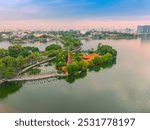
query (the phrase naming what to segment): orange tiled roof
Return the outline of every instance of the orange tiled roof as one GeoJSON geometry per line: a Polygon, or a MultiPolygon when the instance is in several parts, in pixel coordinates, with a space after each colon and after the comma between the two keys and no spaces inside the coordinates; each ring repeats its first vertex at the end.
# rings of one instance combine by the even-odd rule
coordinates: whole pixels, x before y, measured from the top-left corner
{"type": "Polygon", "coordinates": [[[100,55],[94,53],[94,54],[83,55],[82,58],[82,59],[86,60],[93,59],[96,57],[100,57],[100,55]]]}
{"type": "Polygon", "coordinates": [[[90,64],[91,60],[92,60],[97,57],[101,57],[101,56],[95,53],[93,54],[83,55],[82,58],[87,64],[90,64]]]}

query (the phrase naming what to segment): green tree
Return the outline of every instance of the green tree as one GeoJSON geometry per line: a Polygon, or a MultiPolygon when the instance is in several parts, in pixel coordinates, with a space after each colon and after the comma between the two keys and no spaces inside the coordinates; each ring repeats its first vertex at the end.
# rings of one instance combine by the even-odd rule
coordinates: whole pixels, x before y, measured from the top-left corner
{"type": "Polygon", "coordinates": [[[36,63],[39,59],[40,61],[40,54],[38,53],[33,53],[27,57],[27,62],[30,63],[36,63]]]}
{"type": "Polygon", "coordinates": [[[39,51],[40,50],[36,47],[35,47],[25,46],[27,47],[22,47],[20,54],[21,55],[24,57],[26,57],[30,55],[32,54],[30,53],[38,53],[39,51]]]}
{"type": "Polygon", "coordinates": [[[18,56],[17,59],[16,58],[18,68],[22,68],[25,64],[26,63],[26,59],[22,56],[18,56]]]}
{"type": "Polygon", "coordinates": [[[110,53],[106,53],[106,54],[102,56],[103,61],[104,63],[108,63],[112,61],[113,59],[113,55],[110,53]]]}
{"type": "Polygon", "coordinates": [[[93,47],[92,49],[87,50],[88,52],[88,54],[92,54],[96,52],[95,51],[93,47]]]}
{"type": "Polygon", "coordinates": [[[30,55],[31,53],[28,49],[23,47],[21,50],[20,55],[24,57],[26,57],[30,55]]]}
{"type": "Polygon", "coordinates": [[[83,61],[82,61],[78,62],[78,64],[79,70],[83,72],[83,71],[87,71],[87,64],[83,61]]]}
{"type": "Polygon", "coordinates": [[[15,68],[11,67],[6,67],[8,68],[4,68],[2,71],[2,78],[8,79],[12,78],[16,75],[16,71],[15,68]]]}
{"type": "Polygon", "coordinates": [[[76,60],[74,61],[79,61],[77,62],[82,61],[82,57],[81,59],[82,55],[81,53],[80,53],[75,53],[70,56],[76,60]]]}
{"type": "Polygon", "coordinates": [[[92,60],[94,65],[100,65],[101,59],[101,58],[96,57],[92,60]]]}
{"type": "Polygon", "coordinates": [[[63,39],[64,43],[64,47],[67,47],[71,49],[71,50],[75,48],[76,47],[78,47],[82,45],[81,41],[77,38],[70,35],[71,34],[68,34],[64,35],[60,38],[63,39]]]}
{"type": "Polygon", "coordinates": [[[12,57],[8,56],[4,57],[2,60],[1,58],[0,65],[0,77],[3,78],[8,79],[14,77],[16,73],[16,67],[15,69],[16,65],[16,59],[12,57]]]}
{"type": "Polygon", "coordinates": [[[7,56],[3,58],[2,61],[7,69],[7,67],[15,67],[16,63],[16,59],[12,57],[8,56],[7,56]]]}
{"type": "Polygon", "coordinates": [[[3,77],[3,70],[5,69],[5,65],[2,61],[1,59],[0,62],[0,79],[4,78],[3,77]]]}
{"type": "Polygon", "coordinates": [[[53,44],[48,46],[44,49],[47,51],[54,50],[60,50],[62,47],[61,46],[56,44],[53,44]]]}
{"type": "Polygon", "coordinates": [[[58,61],[57,63],[56,61],[56,67],[59,68],[63,66],[66,66],[66,63],[62,61],[58,61]]]}
{"type": "Polygon", "coordinates": [[[0,48],[0,58],[2,58],[6,56],[8,56],[8,50],[0,48]]]}
{"type": "Polygon", "coordinates": [[[76,74],[79,70],[80,68],[77,62],[74,62],[68,65],[67,66],[67,72],[70,74],[76,74]]]}
{"type": "Polygon", "coordinates": [[[101,55],[106,55],[104,54],[108,53],[112,54],[113,57],[116,57],[117,53],[117,51],[110,46],[108,45],[101,45],[101,43],[100,43],[97,48],[97,53],[101,55]]]}
{"type": "Polygon", "coordinates": [[[59,51],[59,53],[57,55],[55,62],[57,68],[61,68],[59,67],[66,65],[67,61],[67,55],[68,55],[67,51],[59,51]]]}
{"type": "Polygon", "coordinates": [[[58,55],[59,51],[60,50],[49,50],[51,51],[47,51],[48,58],[49,57],[53,57],[58,55]]]}
{"type": "Polygon", "coordinates": [[[17,57],[20,53],[22,48],[21,45],[13,45],[15,46],[10,46],[8,47],[9,55],[12,57],[17,58],[17,57]]]}

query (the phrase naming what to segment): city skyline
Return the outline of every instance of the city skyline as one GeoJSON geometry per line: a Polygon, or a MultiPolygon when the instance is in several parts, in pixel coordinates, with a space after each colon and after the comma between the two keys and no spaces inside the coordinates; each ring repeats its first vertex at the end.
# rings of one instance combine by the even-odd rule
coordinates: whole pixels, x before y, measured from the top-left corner
{"type": "Polygon", "coordinates": [[[148,0],[91,0],[75,0],[77,1],[69,0],[32,0],[4,0],[6,1],[1,1],[0,6],[0,29],[6,29],[23,28],[27,29],[28,28],[41,28],[48,29],[46,28],[57,29],[79,29],[100,28],[102,27],[107,28],[123,28],[127,27],[132,28],[136,28],[137,25],[149,24],[150,20],[150,7],[149,9],[150,1],[148,0]]]}

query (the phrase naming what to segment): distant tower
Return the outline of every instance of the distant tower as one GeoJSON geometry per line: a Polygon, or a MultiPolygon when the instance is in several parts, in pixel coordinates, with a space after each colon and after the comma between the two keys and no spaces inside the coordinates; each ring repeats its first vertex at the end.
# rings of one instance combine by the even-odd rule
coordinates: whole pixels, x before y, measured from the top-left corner
{"type": "Polygon", "coordinates": [[[67,64],[70,64],[71,62],[71,57],[70,50],[68,50],[68,57],[67,64]]]}

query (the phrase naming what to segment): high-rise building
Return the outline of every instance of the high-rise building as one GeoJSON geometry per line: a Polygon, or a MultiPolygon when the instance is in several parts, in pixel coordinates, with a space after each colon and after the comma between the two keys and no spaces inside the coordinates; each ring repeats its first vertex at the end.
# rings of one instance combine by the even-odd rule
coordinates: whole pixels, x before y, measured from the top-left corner
{"type": "Polygon", "coordinates": [[[137,29],[137,33],[142,34],[150,34],[150,25],[145,25],[143,26],[138,26],[137,29]]]}

